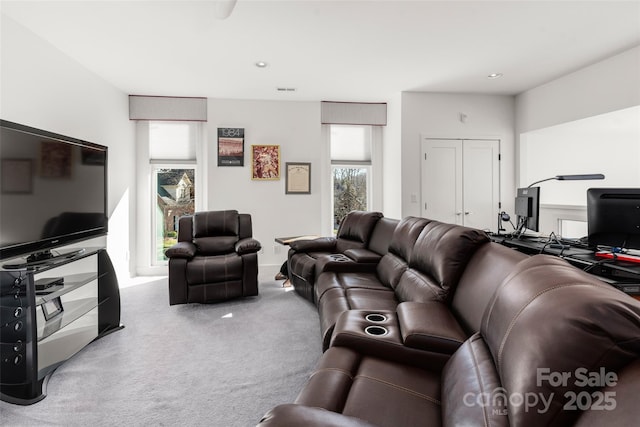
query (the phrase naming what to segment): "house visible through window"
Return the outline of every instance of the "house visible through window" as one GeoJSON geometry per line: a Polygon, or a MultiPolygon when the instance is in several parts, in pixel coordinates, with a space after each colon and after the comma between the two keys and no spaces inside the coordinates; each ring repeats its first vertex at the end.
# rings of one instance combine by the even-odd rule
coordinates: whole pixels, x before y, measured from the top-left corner
{"type": "Polygon", "coordinates": [[[149,127],[149,155],[152,168],[152,193],[153,217],[152,221],[153,233],[152,264],[165,264],[167,259],[164,254],[165,250],[177,242],[178,221],[181,216],[194,214],[196,207],[196,133],[195,125],[191,123],[171,122],[152,122],[149,127]]]}
{"type": "Polygon", "coordinates": [[[372,141],[370,126],[355,126],[333,125],[330,128],[330,133],[332,180],[332,195],[333,229],[335,233],[346,214],[353,210],[371,210],[371,185],[372,141]]]}
{"type": "Polygon", "coordinates": [[[156,167],[154,171],[154,180],[157,197],[155,229],[156,233],[156,261],[165,261],[164,251],[177,242],[178,221],[181,216],[192,215],[195,211],[195,169],[156,167]]]}

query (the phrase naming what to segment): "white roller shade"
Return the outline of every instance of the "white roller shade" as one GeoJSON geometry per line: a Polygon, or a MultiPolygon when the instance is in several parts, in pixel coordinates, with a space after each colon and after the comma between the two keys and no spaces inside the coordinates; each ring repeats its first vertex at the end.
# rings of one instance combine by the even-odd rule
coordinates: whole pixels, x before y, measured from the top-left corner
{"type": "Polygon", "coordinates": [[[169,121],[207,121],[207,98],[148,96],[129,95],[130,120],[146,120],[169,121]]]}
{"type": "Polygon", "coordinates": [[[383,126],[387,124],[387,103],[364,103],[342,102],[331,102],[323,101],[321,104],[321,124],[366,125],[383,126]]]}

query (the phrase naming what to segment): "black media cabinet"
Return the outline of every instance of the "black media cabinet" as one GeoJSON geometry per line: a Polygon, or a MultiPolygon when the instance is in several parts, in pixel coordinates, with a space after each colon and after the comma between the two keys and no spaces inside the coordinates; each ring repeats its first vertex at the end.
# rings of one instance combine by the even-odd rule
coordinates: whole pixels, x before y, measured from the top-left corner
{"type": "Polygon", "coordinates": [[[120,321],[120,296],[116,275],[105,248],[88,248],[80,253],[67,257],[58,257],[30,267],[0,270],[0,400],[25,405],[37,402],[46,396],[46,382],[55,369],[94,340],[122,328],[120,321]],[[36,282],[42,283],[53,282],[52,286],[36,292],[36,282]]]}

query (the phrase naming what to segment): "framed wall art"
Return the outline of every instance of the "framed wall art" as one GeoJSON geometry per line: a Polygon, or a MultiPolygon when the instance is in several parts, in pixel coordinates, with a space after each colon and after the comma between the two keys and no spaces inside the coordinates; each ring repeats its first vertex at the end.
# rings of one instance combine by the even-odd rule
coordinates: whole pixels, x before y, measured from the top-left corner
{"type": "Polygon", "coordinates": [[[252,180],[276,180],[280,179],[280,145],[251,145],[252,169],[252,180]]]}
{"type": "Polygon", "coordinates": [[[218,166],[244,166],[244,128],[218,128],[218,166]]]}
{"type": "Polygon", "coordinates": [[[291,162],[287,162],[285,166],[285,194],[310,194],[311,176],[311,163],[291,162]]]}

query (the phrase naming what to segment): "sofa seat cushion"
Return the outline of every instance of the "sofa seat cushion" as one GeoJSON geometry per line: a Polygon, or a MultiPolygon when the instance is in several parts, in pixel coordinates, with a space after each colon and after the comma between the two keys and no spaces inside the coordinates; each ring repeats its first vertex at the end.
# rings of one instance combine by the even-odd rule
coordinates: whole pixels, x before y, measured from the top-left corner
{"type": "Polygon", "coordinates": [[[440,374],[409,366],[362,355],[354,350],[342,347],[332,347],[321,357],[318,367],[311,375],[306,385],[294,403],[303,405],[322,408],[367,421],[381,427],[441,425],[440,390],[440,374]]]}
{"type": "Polygon", "coordinates": [[[347,301],[351,309],[389,310],[394,310],[398,304],[398,301],[393,291],[385,289],[348,289],[345,293],[347,301]]]}
{"type": "Polygon", "coordinates": [[[241,281],[243,271],[242,262],[242,258],[236,254],[229,254],[216,257],[196,256],[188,263],[186,269],[187,282],[189,286],[203,284],[233,281],[241,281]]]}
{"type": "Polygon", "coordinates": [[[379,281],[375,273],[357,273],[335,272],[325,272],[319,275],[316,281],[315,288],[315,293],[316,301],[320,301],[325,292],[331,289],[352,289],[359,288],[364,289],[391,290],[379,281]]]}

